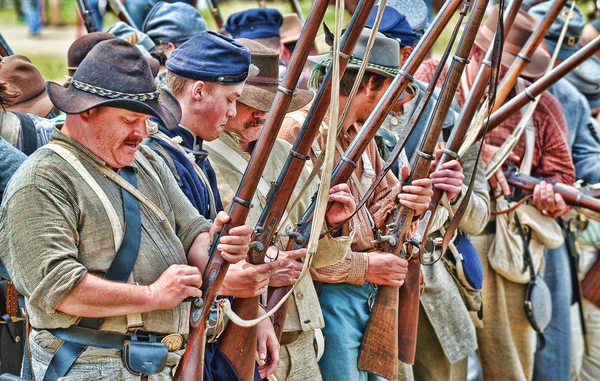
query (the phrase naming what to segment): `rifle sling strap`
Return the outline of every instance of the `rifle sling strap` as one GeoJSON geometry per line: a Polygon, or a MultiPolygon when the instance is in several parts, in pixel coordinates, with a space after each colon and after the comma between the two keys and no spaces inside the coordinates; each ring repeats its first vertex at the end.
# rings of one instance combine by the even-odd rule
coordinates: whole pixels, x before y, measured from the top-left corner
{"type": "MultiPolygon", "coordinates": [[[[107,280],[126,282],[130,276],[138,256],[141,239],[141,216],[139,200],[123,187],[122,191],[125,225],[125,233],[121,244],[105,276],[107,280]]],[[[52,358],[42,381],[53,381],[65,375],[77,359],[85,350],[87,346],[67,341],[64,342],[52,358]]],[[[90,179],[95,182],[89,173],[73,153],[63,145],[49,144],[44,147],[53,150],[80,173],[81,167],[88,175],[81,175],[87,183],[90,179]]],[[[77,326],[98,330],[104,322],[104,318],[81,318],[77,326]]],[[[132,167],[125,167],[120,170],[120,176],[132,186],[137,189],[137,179],[132,167]]],[[[51,332],[68,332],[70,328],[49,330],[51,332]]],[[[97,191],[93,185],[92,187],[96,193],[97,191]]]]}

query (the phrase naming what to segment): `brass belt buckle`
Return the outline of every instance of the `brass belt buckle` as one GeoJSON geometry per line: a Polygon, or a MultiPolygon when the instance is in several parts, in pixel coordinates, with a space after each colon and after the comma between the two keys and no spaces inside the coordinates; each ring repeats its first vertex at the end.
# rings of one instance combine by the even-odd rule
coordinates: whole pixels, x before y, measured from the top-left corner
{"type": "Polygon", "coordinates": [[[174,352],[182,348],[183,344],[183,336],[179,334],[169,334],[162,339],[161,342],[166,344],[169,352],[174,352]]]}

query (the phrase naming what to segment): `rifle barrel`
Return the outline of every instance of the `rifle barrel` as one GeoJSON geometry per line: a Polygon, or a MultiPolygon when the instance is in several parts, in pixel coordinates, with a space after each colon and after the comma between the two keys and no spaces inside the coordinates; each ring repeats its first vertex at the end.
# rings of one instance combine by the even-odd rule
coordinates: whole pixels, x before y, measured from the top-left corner
{"type": "MultiPolygon", "coordinates": [[[[470,125],[478,109],[479,104],[485,93],[486,85],[490,80],[492,73],[492,69],[491,65],[481,65],[479,71],[463,106],[455,126],[452,130],[446,148],[439,160],[437,165],[436,170],[440,169],[444,164],[455,158],[447,152],[459,152],[469,130],[470,125]]],[[[506,39],[522,4],[522,0],[512,0],[508,6],[504,21],[504,39],[506,39]]],[[[439,205],[445,192],[435,187],[431,202],[428,210],[433,214],[439,205]]],[[[484,60],[491,62],[494,47],[491,43],[484,60]]],[[[432,221],[430,220],[423,237],[426,238],[431,226],[432,221]]],[[[496,58],[501,59],[501,56],[496,58]]]]}
{"type": "MultiPolygon", "coordinates": [[[[580,49],[573,55],[554,68],[553,70],[546,74],[502,106],[487,119],[489,123],[489,129],[493,129],[510,117],[515,111],[519,110],[557,82],[567,74],[593,55],[600,49],[600,35],[580,49]]],[[[480,130],[478,140],[482,137],[486,121],[484,121],[480,130]]]]}
{"type": "Polygon", "coordinates": [[[6,57],[14,54],[12,50],[5,39],[0,32],[0,56],[6,57]]]}
{"type": "MultiPolygon", "coordinates": [[[[247,200],[251,200],[267,161],[293,96],[293,92],[302,73],[304,65],[311,49],[328,6],[328,0],[319,0],[314,3],[306,23],[305,23],[282,84],[283,89],[288,91],[279,91],[274,100],[268,115],[245,173],[241,181],[237,197],[247,200]],[[244,192],[248,188],[248,184],[252,184],[251,188],[252,192],[244,192]]],[[[252,380],[254,373],[254,358],[253,354],[256,350],[256,327],[246,328],[230,324],[220,338],[220,349],[230,361],[242,381],[252,380]]],[[[245,301],[239,298],[234,301],[234,310],[247,319],[252,319],[258,317],[258,298],[251,298],[245,301]]]]}
{"type": "MultiPolygon", "coordinates": [[[[420,299],[420,256],[405,252],[407,240],[415,210],[401,205],[389,226],[388,235],[393,235],[396,240],[383,242],[383,249],[397,256],[407,258],[409,262],[408,273],[404,284],[401,288],[386,285],[380,286],[372,312],[373,317],[378,316],[378,319],[369,319],[359,354],[359,369],[380,375],[389,379],[396,379],[396,358],[411,364],[415,361],[417,331],[420,299]],[[390,348],[398,347],[397,357],[389,358],[390,348]],[[402,305],[402,311],[397,307],[402,305]],[[389,321],[395,323],[390,326],[389,321]]],[[[434,115],[429,122],[427,135],[421,146],[417,161],[407,182],[428,177],[431,161],[448,112],[452,103],[468,58],[487,6],[489,0],[476,0],[449,69],[442,92],[435,107],[434,115]]],[[[467,11],[468,1],[460,12],[464,15],[467,11]]],[[[422,219],[432,218],[431,213],[426,213],[422,219]]]]}
{"type": "MultiPolygon", "coordinates": [[[[322,85],[317,93],[292,149],[267,201],[268,208],[264,209],[257,223],[257,227],[261,232],[256,239],[263,243],[263,251],[252,250],[250,254],[253,263],[262,263],[268,247],[273,238],[283,216],[288,201],[292,195],[300,175],[305,166],[304,158],[309,154],[313,141],[317,137],[320,126],[329,108],[333,73],[330,68],[324,78],[322,85]]],[[[349,56],[353,51],[360,36],[375,0],[361,0],[358,7],[341,39],[340,48],[341,52],[349,56]]],[[[283,331],[287,307],[287,303],[279,309],[273,316],[273,324],[279,339],[283,331]]],[[[269,310],[278,303],[291,287],[273,288],[269,290],[270,294],[267,307],[269,310]]],[[[348,60],[342,59],[340,63],[340,80],[343,75],[348,64],[348,60]]]]}
{"type": "Polygon", "coordinates": [[[504,102],[520,76],[524,68],[527,64],[526,59],[531,58],[543,40],[553,23],[560,13],[567,1],[568,0],[555,0],[553,5],[544,18],[538,25],[533,33],[528,40],[502,80],[496,96],[496,101],[493,107],[493,111],[497,111],[504,102]]]}

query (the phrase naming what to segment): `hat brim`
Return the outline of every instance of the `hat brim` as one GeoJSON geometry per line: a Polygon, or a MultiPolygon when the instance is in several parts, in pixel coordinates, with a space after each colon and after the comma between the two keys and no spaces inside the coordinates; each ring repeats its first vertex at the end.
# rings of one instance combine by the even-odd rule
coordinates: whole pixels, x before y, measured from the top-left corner
{"type": "MultiPolygon", "coordinates": [[[[257,86],[247,83],[246,83],[241,95],[236,101],[259,111],[267,112],[270,110],[277,93],[277,86],[257,86]]],[[[309,103],[313,99],[314,93],[310,91],[302,89],[295,89],[296,95],[293,97],[288,108],[287,112],[292,112],[300,109],[309,103]]]]}
{"type": "MultiPolygon", "coordinates": [[[[328,53],[326,54],[318,55],[314,56],[310,56],[306,59],[309,61],[316,64],[320,64],[324,61],[332,57],[332,53],[328,53]]],[[[365,70],[371,72],[390,78],[394,78],[396,75],[385,71],[375,67],[367,66],[365,70]]],[[[362,66],[357,64],[352,63],[348,63],[347,69],[358,69],[362,66]]]]}
{"type": "Polygon", "coordinates": [[[16,112],[33,114],[41,117],[45,118],[49,115],[52,110],[54,106],[51,101],[46,92],[47,91],[42,91],[40,94],[26,101],[11,105],[5,107],[7,112],[16,112]]]}
{"type": "MultiPolygon", "coordinates": [[[[536,79],[544,75],[547,69],[550,64],[551,58],[550,54],[544,49],[536,49],[531,58],[531,62],[526,64],[523,69],[522,74],[523,76],[536,79]]],[[[509,51],[505,49],[502,53],[501,60],[501,65],[509,69],[517,58],[517,54],[509,51]]],[[[487,51],[491,43],[490,39],[483,33],[478,33],[475,40],[475,45],[485,51],[487,51]]]]}
{"type": "Polygon", "coordinates": [[[125,109],[136,112],[157,117],[167,128],[172,129],[178,126],[181,119],[182,111],[177,99],[168,91],[162,89],[159,100],[152,100],[144,102],[130,99],[110,99],[76,89],[73,85],[66,88],[57,83],[51,82],[47,82],[46,87],[50,99],[55,106],[67,114],[79,114],[96,107],[112,107],[125,109]]]}

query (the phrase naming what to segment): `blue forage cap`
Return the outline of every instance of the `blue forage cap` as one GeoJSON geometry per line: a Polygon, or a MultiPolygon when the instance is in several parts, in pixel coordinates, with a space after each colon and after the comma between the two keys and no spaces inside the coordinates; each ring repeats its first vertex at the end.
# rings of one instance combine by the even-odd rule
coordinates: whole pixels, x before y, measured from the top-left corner
{"type": "Polygon", "coordinates": [[[155,44],[150,37],[146,34],[138,30],[123,22],[119,21],[108,29],[106,33],[113,33],[117,38],[125,40],[135,45],[142,46],[146,51],[150,52],[155,46],[155,44]]]}
{"type": "Polygon", "coordinates": [[[587,99],[592,109],[600,106],[600,61],[597,57],[593,56],[591,58],[585,61],[566,76],[566,79],[572,83],[587,99]]]}
{"type": "Polygon", "coordinates": [[[259,73],[257,68],[251,65],[251,53],[247,48],[230,38],[211,31],[205,31],[191,38],[172,52],[165,64],[168,70],[183,77],[191,79],[218,83],[224,85],[236,85],[245,81],[248,77],[252,77],[259,73]]]}
{"type": "MultiPolygon", "coordinates": [[[[580,49],[579,39],[586,23],[586,19],[583,13],[579,7],[575,6],[572,19],[569,21],[563,43],[558,55],[558,59],[563,60],[567,59],[580,49]]],[[[567,2],[545,36],[545,41],[551,54],[553,54],[563,27],[568,16],[571,6],[571,2],[567,2]]],[[[554,4],[554,1],[546,1],[530,8],[528,12],[539,22],[546,18],[549,11],[554,4]]]]}
{"type": "Polygon", "coordinates": [[[208,29],[205,21],[197,9],[190,5],[182,2],[170,3],[160,1],[151,9],[142,26],[142,32],[146,33],[156,44],[167,44],[168,42],[179,43],[185,42],[195,35],[208,29]]]}
{"type": "Polygon", "coordinates": [[[413,31],[419,35],[420,39],[429,25],[428,18],[428,8],[423,0],[388,0],[386,4],[404,15],[409,23],[413,31]]]}
{"type": "Polygon", "coordinates": [[[457,251],[462,255],[462,262],[461,260],[463,274],[459,274],[459,277],[465,276],[464,278],[472,288],[479,290],[483,287],[484,273],[482,262],[476,249],[469,239],[465,236],[459,233],[454,241],[457,251]]]}
{"type": "Polygon", "coordinates": [[[261,38],[280,37],[280,28],[283,22],[283,17],[277,9],[265,8],[256,8],[233,14],[228,18],[225,28],[234,38],[243,38],[252,39],[261,38]]]}
{"type": "MultiPolygon", "coordinates": [[[[405,16],[392,7],[386,6],[383,13],[381,22],[378,31],[390,38],[396,39],[402,46],[406,46],[413,47],[415,43],[419,40],[418,36],[412,29],[405,16]]],[[[375,6],[367,19],[366,26],[372,28],[375,22],[379,6],[375,6]]]]}

